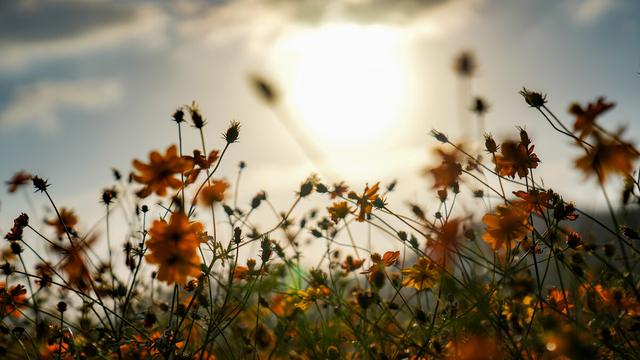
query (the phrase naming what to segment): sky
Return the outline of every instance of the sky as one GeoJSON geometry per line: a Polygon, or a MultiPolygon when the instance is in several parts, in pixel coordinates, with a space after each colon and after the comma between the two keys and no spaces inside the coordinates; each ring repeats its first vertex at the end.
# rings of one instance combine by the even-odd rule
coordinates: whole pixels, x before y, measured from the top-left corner
{"type": "MultiPolygon", "coordinates": [[[[175,108],[196,101],[207,119],[206,140],[209,148],[222,148],[221,134],[232,119],[242,122],[241,138],[221,166],[220,173],[233,181],[239,160],[248,162],[239,197],[245,203],[259,190],[266,190],[278,208],[287,208],[299,184],[313,171],[328,179],[344,179],[356,188],[378,181],[399,180],[399,190],[390,200],[402,208],[406,201],[424,202],[432,211],[437,204],[428,180],[419,175],[424,166],[434,161],[431,149],[438,144],[427,134],[434,127],[457,139],[460,134],[457,124],[459,83],[452,69],[453,58],[463,50],[471,51],[479,62],[477,74],[472,80],[472,94],[485,97],[491,106],[486,127],[498,140],[516,136],[516,126],[527,127],[542,161],[537,174],[550,186],[587,209],[604,204],[594,181],[567,169],[579,153],[524,103],[518,92],[523,86],[547,93],[550,107],[567,125],[573,122],[566,110],[572,101],[588,102],[603,94],[618,104],[602,121],[611,129],[627,124],[629,137],[639,139],[640,49],[640,2],[633,0],[511,0],[397,0],[301,1],[267,0],[154,2],[81,0],[27,1],[0,1],[0,180],[22,169],[49,179],[56,202],[77,209],[87,225],[99,218],[102,210],[98,200],[102,189],[112,183],[111,167],[129,172],[132,158],[147,159],[148,152],[177,142],[176,126],[169,119],[175,108]],[[275,112],[257,97],[248,79],[255,74],[270,80],[283,97],[275,112]],[[304,147],[316,150],[320,159],[313,163],[305,154],[304,147]]],[[[8,228],[15,215],[27,205],[23,197],[0,192],[0,228],[8,228]]],[[[185,130],[185,148],[199,147],[198,133],[185,130]]],[[[42,209],[45,203],[35,196],[36,208],[42,209]]]]}

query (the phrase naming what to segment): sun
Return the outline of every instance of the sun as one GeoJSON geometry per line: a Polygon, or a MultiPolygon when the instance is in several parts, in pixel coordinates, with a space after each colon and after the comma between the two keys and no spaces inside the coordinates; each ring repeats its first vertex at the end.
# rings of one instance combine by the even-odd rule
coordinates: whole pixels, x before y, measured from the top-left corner
{"type": "Polygon", "coordinates": [[[286,102],[290,113],[314,142],[323,148],[327,156],[336,151],[353,151],[364,146],[379,144],[389,140],[395,133],[394,128],[400,125],[406,107],[407,87],[406,59],[402,37],[398,31],[386,26],[363,26],[351,24],[334,24],[316,28],[297,31],[282,39],[275,49],[280,60],[277,66],[285,79],[286,102]]]}

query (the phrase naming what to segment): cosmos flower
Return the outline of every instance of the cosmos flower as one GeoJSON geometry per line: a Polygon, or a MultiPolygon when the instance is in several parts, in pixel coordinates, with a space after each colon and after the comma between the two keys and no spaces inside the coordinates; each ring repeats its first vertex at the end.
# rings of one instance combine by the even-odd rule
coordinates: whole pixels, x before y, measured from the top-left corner
{"type": "Polygon", "coordinates": [[[373,284],[380,288],[384,285],[386,274],[385,276],[385,272],[387,267],[395,265],[399,259],[400,253],[399,251],[386,251],[382,257],[377,253],[372,253],[371,258],[373,265],[367,270],[361,273],[364,274],[368,274],[368,281],[373,284]]]}
{"type": "Polygon", "coordinates": [[[222,202],[224,200],[226,191],[229,187],[229,184],[226,180],[221,179],[217,180],[213,180],[210,184],[205,186],[202,190],[199,195],[199,200],[201,204],[208,206],[218,202],[222,202]]]}
{"type": "Polygon", "coordinates": [[[197,234],[203,231],[203,225],[198,222],[189,223],[187,216],[182,213],[173,213],[168,223],[160,220],[156,220],[149,231],[150,239],[146,242],[149,252],[145,257],[148,263],[159,265],[159,269],[157,273],[157,279],[171,284],[175,283],[182,284],[186,283],[188,277],[194,277],[199,275],[200,271],[199,267],[201,260],[197,251],[200,243],[197,234]]]}
{"type": "Polygon", "coordinates": [[[340,202],[335,202],[332,206],[327,208],[333,222],[337,224],[340,220],[345,218],[348,214],[354,212],[348,205],[347,201],[342,201],[340,202]]]}
{"type": "Polygon", "coordinates": [[[527,177],[530,169],[536,169],[540,160],[534,152],[534,146],[527,144],[524,142],[517,143],[512,141],[505,141],[500,147],[500,154],[496,154],[494,160],[498,174],[501,176],[507,176],[514,178],[516,174],[521,178],[527,177]]]}
{"type": "Polygon", "coordinates": [[[150,160],[148,164],[143,163],[137,159],[133,161],[133,167],[140,172],[132,177],[138,183],[145,185],[142,189],[137,192],[138,197],[144,198],[154,193],[160,196],[166,195],[167,188],[179,189],[182,185],[181,181],[175,175],[180,174],[192,169],[193,163],[191,159],[179,156],[176,145],[172,145],[167,150],[164,156],[156,151],[151,152],[149,156],[150,160]]]}
{"type": "Polygon", "coordinates": [[[369,189],[368,184],[366,185],[362,195],[359,195],[354,192],[353,191],[349,193],[349,198],[357,201],[358,211],[358,217],[355,219],[359,222],[365,221],[366,215],[370,214],[372,210],[374,204],[376,200],[380,199],[378,194],[379,188],[379,183],[377,183],[369,189]]]}
{"type": "Polygon", "coordinates": [[[438,147],[435,152],[442,160],[440,165],[436,167],[427,169],[425,173],[433,176],[434,180],[433,188],[444,188],[453,186],[458,183],[460,175],[462,174],[462,167],[459,152],[455,150],[448,152],[438,147]]]}
{"type": "Polygon", "coordinates": [[[533,229],[528,220],[529,214],[526,210],[519,206],[513,205],[501,205],[496,208],[495,213],[484,215],[482,220],[487,227],[482,239],[491,246],[494,251],[504,248],[514,246],[514,242],[521,240],[533,229]]]}
{"type": "Polygon", "coordinates": [[[11,179],[6,182],[8,189],[6,190],[10,193],[15,193],[18,189],[19,188],[25,185],[30,181],[32,176],[28,173],[24,171],[19,171],[13,175],[11,179]]]}
{"type": "Polygon", "coordinates": [[[587,150],[586,154],[575,160],[575,166],[584,173],[586,177],[596,175],[600,182],[604,183],[611,174],[617,173],[621,175],[629,175],[633,169],[633,163],[638,157],[638,152],[634,151],[633,146],[630,144],[608,138],[596,132],[593,134],[596,141],[594,147],[587,150]]]}
{"type": "Polygon", "coordinates": [[[10,315],[14,317],[19,317],[21,313],[17,310],[21,307],[26,303],[26,290],[24,286],[19,284],[18,285],[14,285],[9,288],[7,288],[5,283],[0,282],[0,316],[5,316],[10,315]]]}
{"type": "Polygon", "coordinates": [[[572,104],[569,109],[569,113],[575,116],[576,119],[573,127],[575,131],[579,132],[579,138],[583,139],[592,133],[597,124],[596,123],[597,118],[601,115],[614,107],[615,103],[606,101],[604,97],[599,97],[596,101],[588,103],[586,107],[583,107],[577,103],[572,104]]]}
{"type": "Polygon", "coordinates": [[[50,219],[46,220],[45,219],[45,223],[51,226],[55,229],[57,236],[61,237],[68,231],[73,235],[73,228],[77,225],[78,221],[77,217],[73,211],[62,206],[59,211],[60,216],[55,216],[50,219]]]}
{"type": "Polygon", "coordinates": [[[418,290],[422,290],[431,289],[437,281],[438,273],[433,262],[428,257],[420,257],[414,265],[409,268],[402,269],[402,274],[406,277],[404,277],[402,285],[406,287],[412,287],[418,290]]]}

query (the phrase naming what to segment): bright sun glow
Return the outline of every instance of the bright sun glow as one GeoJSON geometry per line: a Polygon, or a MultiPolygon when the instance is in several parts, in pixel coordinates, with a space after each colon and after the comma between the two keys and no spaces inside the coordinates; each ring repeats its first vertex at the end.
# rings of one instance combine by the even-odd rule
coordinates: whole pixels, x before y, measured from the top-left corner
{"type": "Polygon", "coordinates": [[[400,34],[391,28],[378,26],[361,26],[344,24],[326,26],[318,29],[299,31],[283,40],[276,48],[280,60],[278,66],[287,80],[286,86],[287,102],[290,111],[303,125],[304,131],[311,134],[320,145],[331,150],[345,150],[383,142],[393,134],[393,127],[400,122],[403,114],[407,92],[407,78],[403,45],[400,34]]]}

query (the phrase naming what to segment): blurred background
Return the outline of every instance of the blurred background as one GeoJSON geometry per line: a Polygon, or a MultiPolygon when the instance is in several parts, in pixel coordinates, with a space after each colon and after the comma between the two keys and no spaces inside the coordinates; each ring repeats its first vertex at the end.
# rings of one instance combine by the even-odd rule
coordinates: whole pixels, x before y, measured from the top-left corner
{"type": "MultiPolygon", "coordinates": [[[[445,132],[454,140],[478,135],[468,106],[459,102],[460,82],[452,63],[462,50],[471,52],[478,65],[470,81],[469,96],[483,96],[490,106],[485,127],[499,140],[517,136],[516,125],[528,129],[542,162],[536,173],[549,186],[586,209],[604,206],[594,180],[584,181],[581,174],[570,170],[578,153],[563,136],[551,131],[546,121],[517,95],[522,86],[548,94],[549,106],[567,125],[573,122],[566,109],[573,100],[585,103],[603,95],[617,103],[616,108],[605,116],[602,123],[611,129],[627,124],[629,137],[639,139],[640,67],[640,2],[633,0],[494,1],[490,0],[395,0],[296,1],[274,0],[205,1],[0,1],[0,179],[7,180],[20,169],[49,179],[57,203],[76,209],[87,226],[98,220],[104,211],[98,201],[102,189],[112,183],[111,167],[127,173],[134,157],[146,161],[148,152],[177,142],[176,125],[169,120],[175,108],[197,101],[209,124],[204,128],[209,148],[222,148],[221,134],[232,119],[242,122],[241,138],[221,167],[221,174],[233,181],[241,159],[248,163],[238,201],[246,204],[257,191],[266,190],[277,208],[288,208],[300,183],[313,171],[329,181],[344,179],[359,192],[366,182],[399,180],[397,193],[390,198],[391,205],[402,206],[405,201],[420,202],[434,212],[438,201],[420,170],[433,161],[431,149],[438,144],[428,133],[433,127],[445,132]],[[270,107],[255,94],[250,78],[257,76],[267,80],[277,90],[278,102],[270,107]],[[317,154],[315,163],[305,154],[304,146],[317,154]],[[459,129],[460,116],[470,122],[459,129]]],[[[0,191],[0,228],[5,229],[28,202],[21,195],[11,195],[0,191]]],[[[185,130],[185,150],[200,146],[198,132],[185,130]]],[[[46,214],[40,202],[34,205],[40,218],[46,214]]],[[[620,183],[608,184],[617,195],[620,183]]]]}

